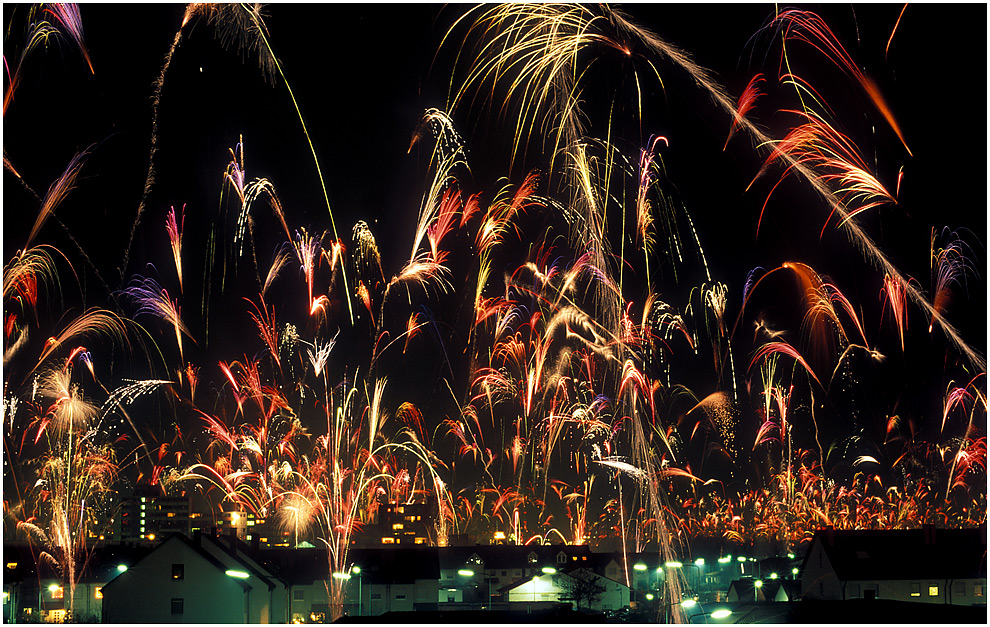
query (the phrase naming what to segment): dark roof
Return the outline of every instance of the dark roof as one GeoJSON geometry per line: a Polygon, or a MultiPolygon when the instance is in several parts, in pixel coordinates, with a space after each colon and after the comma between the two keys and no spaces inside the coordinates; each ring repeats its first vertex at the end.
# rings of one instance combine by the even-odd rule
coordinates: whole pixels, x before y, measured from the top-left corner
{"type": "Polygon", "coordinates": [[[925,529],[905,530],[818,530],[811,544],[821,543],[840,581],[969,578],[986,577],[986,529],[937,529],[926,525],[925,529]]]}
{"type": "MultiPolygon", "coordinates": [[[[156,547],[150,552],[139,560],[134,566],[138,566],[149,555],[155,552],[162,550],[166,547],[176,542],[180,542],[190,548],[197,554],[223,573],[228,569],[224,564],[211,554],[196,543],[192,541],[180,534],[173,534],[156,547]]],[[[104,592],[119,580],[129,578],[133,567],[108,582],[103,586],[104,592]]],[[[239,585],[246,590],[251,588],[250,584],[240,579],[232,579],[239,585]]],[[[249,567],[245,564],[245,568],[249,567]]]]}
{"type": "Polygon", "coordinates": [[[562,551],[569,557],[591,556],[590,546],[582,545],[534,545],[485,545],[446,547],[439,549],[441,568],[461,568],[475,553],[483,561],[486,569],[501,569],[524,568],[530,566],[526,556],[534,552],[538,559],[532,565],[537,567],[548,566],[557,566],[556,557],[562,551]]]}
{"type": "Polygon", "coordinates": [[[440,580],[440,562],[437,547],[415,547],[405,548],[397,547],[380,550],[370,550],[354,549],[350,551],[348,561],[362,568],[361,577],[366,583],[387,584],[414,583],[418,580],[440,580]]]}

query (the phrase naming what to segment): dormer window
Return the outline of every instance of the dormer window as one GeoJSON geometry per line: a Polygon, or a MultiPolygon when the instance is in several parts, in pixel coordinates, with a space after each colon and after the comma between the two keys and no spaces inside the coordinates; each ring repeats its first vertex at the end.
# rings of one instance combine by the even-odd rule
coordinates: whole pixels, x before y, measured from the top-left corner
{"type": "Polygon", "coordinates": [[[567,560],[567,556],[565,552],[562,551],[558,553],[557,558],[556,560],[558,564],[566,564],[567,560]]]}
{"type": "Polygon", "coordinates": [[[538,557],[536,553],[534,552],[530,552],[527,556],[527,561],[530,563],[535,563],[538,561],[538,557]]]}

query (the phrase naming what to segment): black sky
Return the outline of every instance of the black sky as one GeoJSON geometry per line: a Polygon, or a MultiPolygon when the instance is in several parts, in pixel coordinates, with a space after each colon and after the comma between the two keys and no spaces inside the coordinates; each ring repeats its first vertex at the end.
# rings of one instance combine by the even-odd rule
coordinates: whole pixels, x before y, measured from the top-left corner
{"type": "MultiPolygon", "coordinates": [[[[152,86],[183,17],[182,4],[83,4],[80,12],[95,73],[91,75],[75,49],[63,42],[33,56],[4,119],[4,154],[41,196],[75,152],[94,145],[78,186],[56,213],[65,229],[50,221],[41,234],[73,260],[87,306],[109,302],[94,267],[111,290],[120,290],[134,274],[172,277],[164,220],[168,207],[185,205],[190,270],[206,245],[205,231],[219,211],[222,176],[231,149],[243,136],[248,178],[263,176],[274,183],[291,228],[330,229],[313,161],[284,83],[267,84],[251,55],[224,49],[205,22],[186,29],[164,81],[159,112],[156,176],[126,269],[120,267],[148,168],[152,86]],[[90,258],[92,267],[82,260],[66,229],[90,258]]],[[[903,166],[902,202],[862,217],[874,237],[902,272],[929,286],[928,245],[932,227],[967,228],[980,276],[968,281],[969,297],[959,297],[953,319],[983,355],[986,350],[986,288],[986,143],[986,5],[909,5],[893,39],[889,39],[903,5],[804,5],[818,11],[889,100],[915,156],[911,158],[851,81],[814,50],[794,50],[794,70],[818,87],[881,180],[892,190],[903,166]]],[[[422,112],[430,107],[445,108],[455,46],[463,29],[438,53],[439,42],[466,5],[404,5],[272,4],[266,10],[270,39],[300,105],[322,167],[339,234],[346,240],[355,221],[364,218],[376,233],[387,277],[408,257],[415,216],[428,181],[427,152],[407,149],[422,112]]],[[[672,148],[664,157],[674,193],[694,219],[715,279],[729,284],[735,316],[747,273],[757,265],[767,269],[798,259],[829,275],[867,314],[871,334],[890,338],[890,322],[880,322],[880,277],[834,227],[819,235],[828,210],[803,182],[788,181],[774,195],[757,238],[756,220],[771,183],[743,191],[761,163],[743,136],[721,151],[730,121],[681,71],[659,62],[664,88],[643,74],[645,111],[642,133],[613,138],[630,155],[652,134],[666,135],[672,148]]],[[[774,79],[781,47],[763,28],[774,13],[773,5],[696,5],[634,4],[625,7],[629,16],[690,53],[736,96],[756,70],[774,79]]],[[[474,180],[463,183],[467,191],[493,194],[500,176],[518,181],[530,169],[547,167],[539,156],[509,172],[505,124],[462,111],[454,118],[467,142],[474,180]]],[[[8,171],[4,175],[4,254],[8,259],[21,247],[38,205],[8,171]]],[[[775,83],[755,113],[777,137],[794,118],[774,110],[788,95],[775,83]]],[[[909,328],[916,338],[937,345],[916,358],[927,363],[944,352],[944,340],[926,338],[927,323],[914,308],[909,328]]],[[[5,56],[16,44],[25,6],[4,4],[5,23],[15,25],[5,41],[5,56]]],[[[592,89],[588,96],[592,132],[604,133],[606,99],[592,89]]],[[[628,77],[606,65],[600,78],[628,95],[628,77]]],[[[665,289],[674,303],[685,303],[690,285],[665,289]]],[[[923,376],[937,405],[944,388],[923,376]]]]}

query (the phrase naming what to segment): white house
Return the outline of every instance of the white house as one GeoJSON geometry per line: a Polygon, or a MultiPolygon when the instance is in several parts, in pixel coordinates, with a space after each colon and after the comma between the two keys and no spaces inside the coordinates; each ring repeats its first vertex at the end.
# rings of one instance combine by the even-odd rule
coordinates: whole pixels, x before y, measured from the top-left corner
{"type": "Polygon", "coordinates": [[[242,550],[243,545],[231,536],[219,539],[206,535],[198,535],[192,540],[175,534],[103,587],[103,622],[124,623],[267,623],[286,622],[286,589],[284,584],[242,550]]]}
{"type": "Polygon", "coordinates": [[[565,572],[543,573],[503,588],[500,592],[510,605],[569,602],[573,608],[597,611],[615,610],[630,607],[630,587],[600,575],[588,568],[576,568],[565,572]]]}
{"type": "Polygon", "coordinates": [[[936,529],[933,525],[917,530],[884,530],[878,531],[825,529],[817,532],[811,543],[802,568],[802,597],[808,599],[886,599],[924,603],[960,605],[986,605],[986,529],[936,529]]]}

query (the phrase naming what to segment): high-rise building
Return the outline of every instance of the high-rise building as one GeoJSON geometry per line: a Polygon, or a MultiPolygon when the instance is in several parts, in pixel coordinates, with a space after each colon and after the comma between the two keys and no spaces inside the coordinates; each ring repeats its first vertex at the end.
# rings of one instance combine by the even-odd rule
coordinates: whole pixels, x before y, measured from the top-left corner
{"type": "Polygon", "coordinates": [[[133,495],[123,498],[115,522],[120,521],[114,527],[116,540],[122,541],[153,542],[166,536],[171,533],[180,533],[187,536],[191,534],[192,513],[190,496],[186,495],[164,495],[152,488],[137,488],[133,495]]]}

